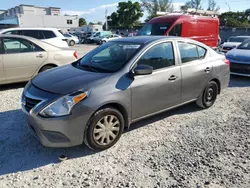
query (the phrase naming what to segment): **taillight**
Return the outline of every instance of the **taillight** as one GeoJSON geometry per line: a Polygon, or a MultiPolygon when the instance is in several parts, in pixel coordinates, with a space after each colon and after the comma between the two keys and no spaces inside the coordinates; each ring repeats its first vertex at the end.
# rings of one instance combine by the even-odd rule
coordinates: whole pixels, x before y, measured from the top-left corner
{"type": "Polygon", "coordinates": [[[78,56],[76,51],[75,50],[74,54],[73,54],[76,59],[78,59],[78,56]]]}
{"type": "Polygon", "coordinates": [[[230,66],[230,61],[227,59],[222,60],[228,65],[230,66]]]}

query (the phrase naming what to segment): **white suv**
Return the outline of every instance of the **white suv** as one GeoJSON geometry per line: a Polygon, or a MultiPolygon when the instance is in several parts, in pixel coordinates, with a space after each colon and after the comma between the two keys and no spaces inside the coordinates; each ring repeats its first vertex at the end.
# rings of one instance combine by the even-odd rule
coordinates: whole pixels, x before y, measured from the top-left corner
{"type": "Polygon", "coordinates": [[[7,34],[22,35],[31,37],[42,40],[43,41],[51,44],[55,46],[65,48],[65,47],[69,47],[67,41],[67,40],[58,29],[52,28],[11,28],[9,29],[5,29],[0,31],[0,34],[7,34]]]}

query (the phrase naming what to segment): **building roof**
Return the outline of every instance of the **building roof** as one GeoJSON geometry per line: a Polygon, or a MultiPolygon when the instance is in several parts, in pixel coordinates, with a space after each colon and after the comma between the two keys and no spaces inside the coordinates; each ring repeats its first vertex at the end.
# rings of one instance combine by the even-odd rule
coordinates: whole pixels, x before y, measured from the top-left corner
{"type": "Polygon", "coordinates": [[[51,8],[60,9],[62,8],[56,7],[45,7],[32,5],[25,4],[21,4],[18,6],[27,6],[32,7],[45,8],[51,8]]]}

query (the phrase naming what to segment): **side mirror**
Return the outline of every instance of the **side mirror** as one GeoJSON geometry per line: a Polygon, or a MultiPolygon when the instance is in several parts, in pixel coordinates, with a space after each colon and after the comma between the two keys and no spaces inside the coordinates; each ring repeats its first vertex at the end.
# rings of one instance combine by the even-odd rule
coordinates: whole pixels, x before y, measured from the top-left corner
{"type": "Polygon", "coordinates": [[[142,65],[138,65],[134,70],[134,75],[147,75],[152,74],[153,70],[153,67],[146,65],[140,64],[142,65]]]}

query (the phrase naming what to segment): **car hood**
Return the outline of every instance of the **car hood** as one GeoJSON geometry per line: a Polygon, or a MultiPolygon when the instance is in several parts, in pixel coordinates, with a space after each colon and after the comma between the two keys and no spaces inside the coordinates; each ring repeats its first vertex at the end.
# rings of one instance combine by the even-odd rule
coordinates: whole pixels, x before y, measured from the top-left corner
{"type": "Polygon", "coordinates": [[[76,68],[72,64],[68,65],[67,65],[56,68],[54,68],[45,72],[41,73],[34,78],[32,79],[32,83],[37,87],[43,90],[53,93],[65,95],[81,89],[89,90],[90,88],[94,86],[105,82],[111,74],[112,73],[101,73],[91,72],[76,68]]]}
{"type": "Polygon", "coordinates": [[[223,45],[223,47],[231,47],[240,45],[242,43],[234,42],[225,42],[223,45]]]}
{"type": "Polygon", "coordinates": [[[227,58],[234,60],[243,61],[248,61],[250,64],[250,50],[234,49],[230,51],[226,54],[227,58]]]}

